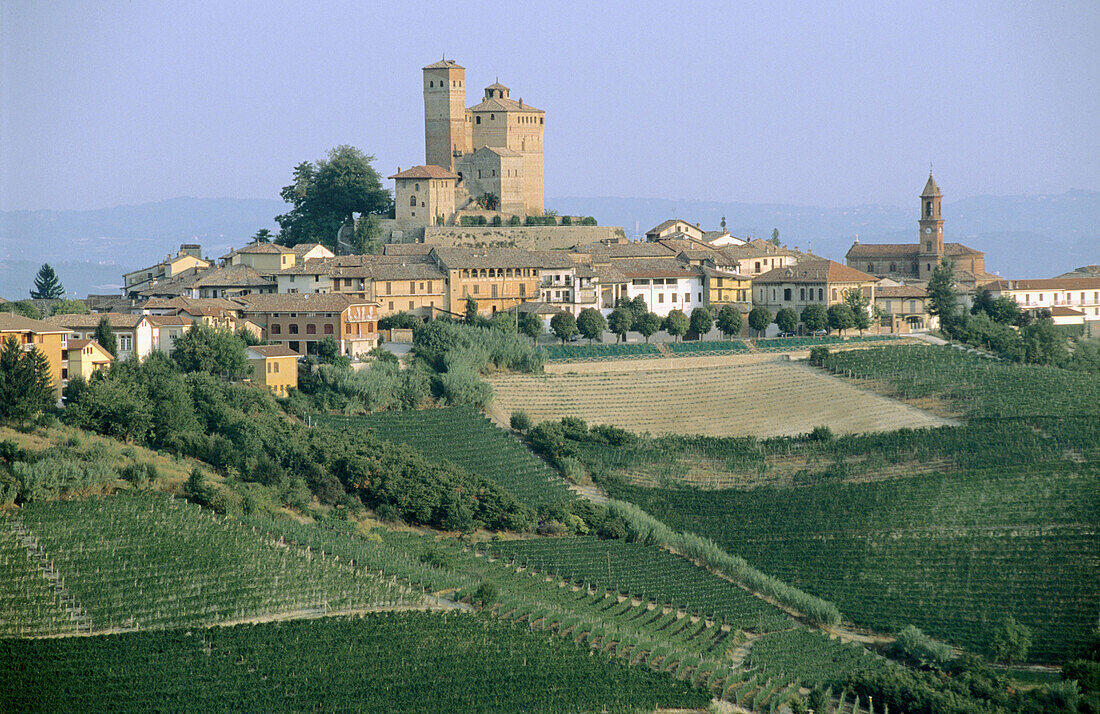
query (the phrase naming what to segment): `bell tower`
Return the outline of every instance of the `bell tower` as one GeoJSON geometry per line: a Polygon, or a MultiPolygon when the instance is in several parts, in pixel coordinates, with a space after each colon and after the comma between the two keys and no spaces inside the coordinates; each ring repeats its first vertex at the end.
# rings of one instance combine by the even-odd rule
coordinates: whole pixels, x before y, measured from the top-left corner
{"type": "Polygon", "coordinates": [[[453,171],[455,158],[466,151],[465,130],[465,70],[453,60],[442,59],[423,68],[423,88],[424,92],[426,164],[438,166],[453,171]]]}
{"type": "Polygon", "coordinates": [[[943,221],[941,210],[942,194],[931,172],[920,197],[921,209],[919,223],[918,270],[919,279],[926,280],[931,278],[932,272],[944,256],[943,221]]]}

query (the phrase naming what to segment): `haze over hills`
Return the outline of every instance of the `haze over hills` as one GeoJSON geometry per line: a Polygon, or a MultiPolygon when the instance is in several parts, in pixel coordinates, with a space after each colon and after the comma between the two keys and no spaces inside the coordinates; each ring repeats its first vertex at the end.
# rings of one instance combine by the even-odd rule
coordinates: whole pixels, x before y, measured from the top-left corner
{"type": "MultiPolygon", "coordinates": [[[[287,209],[280,200],[182,197],[152,203],[83,211],[0,211],[0,296],[12,299],[27,296],[39,264],[50,261],[71,295],[116,292],[121,282],[121,274],[155,262],[184,242],[200,242],[206,256],[217,257],[244,243],[260,228],[277,229],[273,218],[287,209]]],[[[562,214],[595,216],[602,225],[622,225],[631,238],[665,219],[678,216],[715,229],[723,216],[734,235],[767,238],[776,227],[783,243],[841,261],[857,233],[862,242],[912,242],[916,229],[916,201],[905,207],[867,205],[844,208],[632,198],[564,197],[548,199],[547,205],[562,214]]],[[[987,269],[1011,277],[1050,277],[1100,260],[1100,191],[1071,191],[1064,194],[1008,197],[978,196],[944,204],[945,230],[949,239],[987,252],[987,269]]]]}

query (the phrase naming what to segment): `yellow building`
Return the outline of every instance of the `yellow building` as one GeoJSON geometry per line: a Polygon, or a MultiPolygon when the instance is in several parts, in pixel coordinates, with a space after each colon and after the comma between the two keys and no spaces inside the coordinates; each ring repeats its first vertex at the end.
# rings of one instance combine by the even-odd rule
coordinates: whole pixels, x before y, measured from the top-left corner
{"type": "Polygon", "coordinates": [[[522,249],[504,248],[477,249],[436,247],[432,250],[431,257],[447,277],[449,310],[459,315],[464,312],[467,298],[473,298],[477,303],[479,313],[490,314],[513,307],[523,302],[538,299],[543,260],[536,254],[522,249]]]}
{"type": "Polygon", "coordinates": [[[752,291],[752,279],[748,276],[721,270],[704,264],[701,267],[704,277],[704,292],[706,302],[713,307],[719,307],[723,305],[740,303],[751,308],[752,291]]]}
{"type": "Polygon", "coordinates": [[[169,280],[188,271],[204,270],[210,267],[210,262],[201,257],[201,247],[197,244],[183,244],[176,255],[167,257],[162,261],[155,265],[124,274],[124,293],[132,296],[160,281],[169,280]]]}
{"type": "Polygon", "coordinates": [[[253,243],[234,250],[219,259],[223,266],[245,265],[261,273],[271,273],[292,267],[296,264],[297,258],[295,251],[291,248],[271,243],[253,243]]]}
{"type": "Polygon", "coordinates": [[[300,355],[281,343],[273,345],[255,345],[247,348],[246,355],[253,368],[252,383],[264,385],[277,396],[286,397],[290,389],[297,388],[298,382],[297,361],[300,355]]]}
{"type": "Polygon", "coordinates": [[[25,349],[36,348],[44,354],[49,364],[51,381],[59,398],[62,391],[62,376],[64,368],[66,341],[69,332],[66,328],[11,313],[0,313],[0,341],[5,341],[11,336],[25,349]]]}
{"type": "Polygon", "coordinates": [[[86,380],[90,379],[93,373],[110,365],[114,358],[111,354],[96,341],[87,339],[67,340],[66,357],[66,363],[62,376],[64,382],[78,376],[86,380]]]}

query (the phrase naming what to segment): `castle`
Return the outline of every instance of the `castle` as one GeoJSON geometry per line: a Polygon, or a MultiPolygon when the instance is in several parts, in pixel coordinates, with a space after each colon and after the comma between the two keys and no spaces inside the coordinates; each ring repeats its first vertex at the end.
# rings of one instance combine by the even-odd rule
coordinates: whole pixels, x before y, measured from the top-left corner
{"type": "Polygon", "coordinates": [[[945,256],[953,262],[957,281],[964,286],[973,287],[998,278],[985,272],[985,253],[959,243],[944,243],[942,208],[942,194],[931,173],[920,196],[921,204],[918,241],[907,244],[860,244],[858,238],[846,254],[846,265],[879,277],[907,281],[927,281],[938,264],[945,256]]]}
{"type": "Polygon", "coordinates": [[[485,87],[483,101],[471,107],[465,107],[465,69],[453,60],[444,59],[422,68],[425,115],[425,165],[411,167],[390,177],[395,181],[396,220],[400,224],[410,226],[446,225],[455,223],[457,213],[463,211],[497,212],[506,216],[541,216],[543,212],[543,139],[545,112],[510,97],[511,89],[497,82],[485,87]],[[487,195],[493,197],[487,206],[482,199],[487,195]]]}

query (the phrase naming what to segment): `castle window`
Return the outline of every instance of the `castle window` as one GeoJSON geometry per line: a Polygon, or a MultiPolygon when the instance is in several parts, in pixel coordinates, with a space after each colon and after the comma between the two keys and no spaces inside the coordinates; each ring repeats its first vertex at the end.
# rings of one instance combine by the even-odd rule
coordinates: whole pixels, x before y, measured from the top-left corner
{"type": "Polygon", "coordinates": [[[414,185],[414,189],[415,191],[419,191],[420,189],[419,183],[415,183],[414,185]]]}
{"type": "Polygon", "coordinates": [[[824,299],[824,291],[821,287],[818,290],[818,300],[823,301],[824,299]]]}
{"type": "Polygon", "coordinates": [[[414,209],[417,205],[417,200],[415,195],[414,195],[410,197],[410,204],[409,202],[410,207],[414,207],[414,209]]]}
{"type": "Polygon", "coordinates": [[[434,88],[434,82],[430,82],[429,84],[430,88],[434,88]]]}
{"type": "Polygon", "coordinates": [[[492,113],[490,115],[490,120],[495,120],[495,115],[496,114],[492,113]]]}
{"type": "Polygon", "coordinates": [[[896,272],[897,268],[895,263],[891,263],[889,269],[890,272],[896,272]]]}
{"type": "Polygon", "coordinates": [[[874,263],[868,263],[867,267],[867,271],[869,272],[873,272],[874,269],[873,264],[874,263]]]}
{"type": "Polygon", "coordinates": [[[790,301],[792,298],[792,290],[789,288],[785,288],[784,291],[784,301],[790,301]]]}
{"type": "Polygon", "coordinates": [[[927,241],[929,242],[926,242],[926,249],[927,251],[931,251],[933,249],[932,246],[933,245],[931,241],[927,241]]]}
{"type": "Polygon", "coordinates": [[[933,201],[926,201],[926,217],[932,217],[933,213],[933,201]]]}
{"type": "Polygon", "coordinates": [[[476,117],[476,122],[477,124],[481,124],[481,117],[479,116],[476,117]]]}

